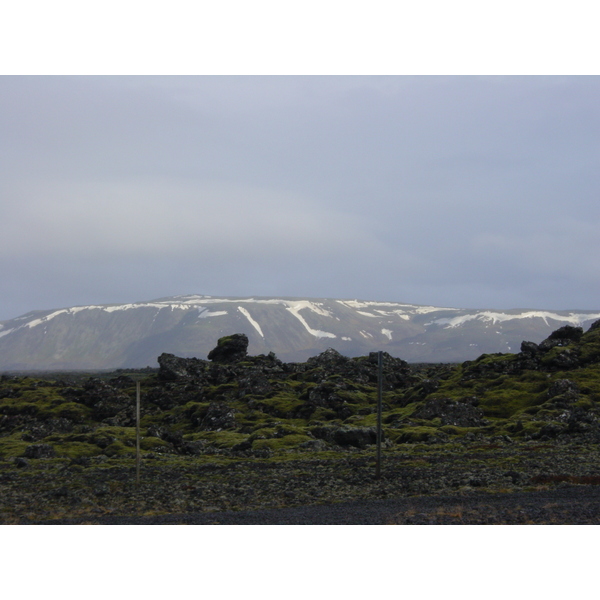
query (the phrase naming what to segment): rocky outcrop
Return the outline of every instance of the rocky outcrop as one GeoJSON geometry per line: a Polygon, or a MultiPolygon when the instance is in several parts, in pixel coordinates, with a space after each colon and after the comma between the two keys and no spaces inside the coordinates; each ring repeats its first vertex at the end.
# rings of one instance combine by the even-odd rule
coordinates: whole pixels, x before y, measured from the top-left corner
{"type": "Polygon", "coordinates": [[[352,446],[358,448],[364,448],[377,442],[377,433],[375,427],[324,426],[320,427],[315,427],[311,429],[311,433],[317,438],[339,446],[352,446]]]}
{"type": "Polygon", "coordinates": [[[196,358],[181,358],[172,354],[164,353],[158,357],[159,369],[158,376],[160,380],[167,381],[173,381],[183,379],[196,379],[203,376],[206,370],[207,361],[196,358]]]}
{"type": "Polygon", "coordinates": [[[432,420],[439,418],[442,425],[452,425],[462,427],[478,427],[486,424],[483,412],[478,406],[478,401],[476,397],[464,398],[461,402],[451,400],[448,398],[433,398],[427,401],[413,413],[412,417],[416,419],[432,420]]]}
{"type": "Polygon", "coordinates": [[[207,358],[212,361],[220,363],[234,363],[244,359],[247,354],[247,350],[249,342],[248,337],[244,334],[233,334],[233,335],[220,338],[216,347],[208,354],[207,358]]]}
{"type": "Polygon", "coordinates": [[[528,341],[522,341],[520,349],[522,354],[530,356],[534,356],[538,354],[539,350],[538,344],[528,341]]]}
{"type": "Polygon", "coordinates": [[[92,377],[85,381],[81,388],[70,387],[62,390],[64,396],[84,405],[91,409],[91,417],[98,421],[104,421],[108,424],[123,426],[132,426],[134,422],[134,400],[125,392],[96,377],[92,377]]]}
{"type": "Polygon", "coordinates": [[[545,341],[545,342],[556,341],[561,345],[567,345],[572,342],[576,343],[580,341],[583,335],[583,328],[567,325],[562,327],[561,327],[551,333],[545,341]]]}
{"type": "MultiPolygon", "coordinates": [[[[312,371],[312,380],[320,381],[335,375],[342,377],[355,383],[366,384],[372,384],[378,382],[378,352],[372,352],[366,357],[351,359],[342,355],[335,350],[331,348],[317,356],[309,359],[305,364],[297,366],[298,370],[307,372],[312,371]]],[[[393,357],[386,352],[382,352],[383,390],[399,389],[411,385],[416,381],[407,362],[401,359],[393,357]]]]}
{"type": "Polygon", "coordinates": [[[56,452],[54,448],[49,444],[35,444],[28,446],[25,450],[24,456],[31,459],[52,458],[56,456],[56,452]]]}
{"type": "Polygon", "coordinates": [[[249,395],[266,397],[273,392],[273,387],[266,374],[260,371],[254,371],[238,379],[238,397],[242,398],[249,395]]]}
{"type": "Polygon", "coordinates": [[[200,429],[210,431],[220,431],[224,429],[232,429],[236,428],[235,413],[226,403],[218,402],[210,404],[206,413],[200,424],[200,429]]]}
{"type": "Polygon", "coordinates": [[[588,332],[584,333],[582,328],[569,325],[561,327],[553,332],[539,344],[528,341],[522,341],[519,354],[514,355],[499,353],[482,355],[476,360],[463,363],[467,377],[476,377],[487,373],[516,374],[525,370],[554,371],[575,369],[596,361],[600,358],[600,341],[587,344],[588,348],[586,353],[582,355],[581,346],[590,335],[595,336],[600,324],[600,319],[591,325],[588,332]]]}
{"type": "Polygon", "coordinates": [[[579,399],[579,388],[576,383],[568,379],[559,379],[552,383],[549,388],[547,394],[548,399],[551,400],[554,405],[561,407],[569,406],[579,399]]]}

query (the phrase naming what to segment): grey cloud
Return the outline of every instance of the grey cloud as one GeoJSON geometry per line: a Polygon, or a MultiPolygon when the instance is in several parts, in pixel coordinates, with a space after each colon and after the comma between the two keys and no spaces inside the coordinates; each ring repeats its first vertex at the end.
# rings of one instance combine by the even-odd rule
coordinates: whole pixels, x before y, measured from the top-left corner
{"type": "Polygon", "coordinates": [[[590,77],[0,77],[0,278],[4,282],[0,318],[9,318],[30,309],[88,303],[131,301],[180,293],[358,297],[466,307],[526,307],[598,309],[596,275],[600,141],[599,78],[590,77]]]}

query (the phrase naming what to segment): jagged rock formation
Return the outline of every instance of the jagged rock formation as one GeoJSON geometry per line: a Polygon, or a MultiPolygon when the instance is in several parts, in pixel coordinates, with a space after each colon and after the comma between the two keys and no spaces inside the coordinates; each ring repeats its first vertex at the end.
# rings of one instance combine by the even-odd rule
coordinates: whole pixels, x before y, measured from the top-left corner
{"type": "MultiPolygon", "coordinates": [[[[247,356],[245,335],[233,335],[220,339],[209,360],[161,354],[157,372],[120,372],[111,377],[91,377],[79,384],[4,376],[0,377],[0,451],[28,461],[68,452],[85,455],[128,456],[133,446],[135,378],[142,379],[144,452],[196,456],[212,453],[259,458],[286,451],[317,452],[332,448],[363,449],[374,444],[378,370],[378,353],[350,358],[331,348],[304,362],[284,363],[273,354],[247,356]]],[[[586,331],[567,325],[556,330],[539,344],[524,342],[517,354],[486,354],[460,365],[412,365],[383,352],[383,416],[385,444],[447,443],[453,440],[545,440],[576,436],[600,443],[600,320],[586,331]]]]}
{"type": "Polygon", "coordinates": [[[245,334],[235,334],[225,337],[219,339],[217,345],[207,356],[208,360],[221,363],[232,363],[237,362],[243,359],[247,356],[248,338],[245,334]]]}
{"type": "Polygon", "coordinates": [[[428,420],[439,419],[442,425],[451,425],[463,427],[479,427],[488,423],[483,417],[485,413],[479,408],[477,408],[478,402],[477,398],[467,398],[460,401],[454,401],[448,398],[431,398],[416,410],[413,414],[413,418],[428,420]]]}

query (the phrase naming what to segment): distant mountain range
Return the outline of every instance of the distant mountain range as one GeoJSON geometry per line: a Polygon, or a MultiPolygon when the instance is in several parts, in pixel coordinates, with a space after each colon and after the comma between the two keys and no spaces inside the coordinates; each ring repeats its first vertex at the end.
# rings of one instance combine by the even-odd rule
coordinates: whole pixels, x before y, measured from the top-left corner
{"type": "Polygon", "coordinates": [[[157,365],[156,359],[163,352],[189,357],[205,358],[221,336],[244,332],[250,340],[248,352],[255,355],[272,351],[284,362],[303,361],[331,347],[348,356],[364,355],[376,350],[382,350],[410,362],[460,362],[473,359],[484,353],[519,352],[522,340],[540,342],[556,329],[566,324],[587,327],[600,317],[600,311],[492,310],[445,308],[397,303],[353,300],[261,297],[219,297],[192,295],[171,297],[131,304],[82,306],[32,312],[0,323],[0,371],[133,368],[157,365]]]}

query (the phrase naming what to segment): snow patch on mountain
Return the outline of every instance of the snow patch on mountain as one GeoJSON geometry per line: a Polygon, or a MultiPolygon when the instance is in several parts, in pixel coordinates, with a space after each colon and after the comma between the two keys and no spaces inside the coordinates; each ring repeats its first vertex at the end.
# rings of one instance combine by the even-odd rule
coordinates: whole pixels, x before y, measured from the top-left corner
{"type": "Polygon", "coordinates": [[[200,308],[198,309],[199,313],[198,318],[201,319],[211,317],[219,316],[223,316],[228,314],[228,311],[211,311],[206,308],[200,308]]]}
{"type": "Polygon", "coordinates": [[[386,317],[395,316],[400,318],[404,320],[410,320],[410,315],[406,313],[407,312],[403,310],[385,311],[380,310],[374,310],[382,316],[386,317]]]}
{"type": "Polygon", "coordinates": [[[600,318],[600,313],[590,314],[571,313],[568,315],[561,315],[547,311],[529,311],[517,314],[512,314],[488,311],[478,313],[463,315],[457,317],[436,319],[424,325],[428,326],[433,324],[445,326],[445,328],[453,328],[461,326],[469,321],[478,320],[495,324],[518,319],[539,318],[543,319],[546,325],[550,325],[548,319],[560,322],[564,322],[576,326],[580,326],[587,321],[600,318]]]}
{"type": "MultiPolygon", "coordinates": [[[[294,303],[286,303],[289,305],[285,308],[298,319],[309,333],[314,336],[320,338],[336,338],[337,336],[332,333],[314,329],[311,328],[299,312],[301,310],[305,308],[309,308],[312,310],[316,307],[307,301],[299,301],[294,303]]],[[[318,313],[326,316],[332,316],[326,311],[322,311],[318,313]]],[[[314,311],[318,312],[318,310],[314,311]]]]}
{"type": "Polygon", "coordinates": [[[423,306],[408,304],[388,302],[360,301],[356,300],[337,300],[338,303],[353,309],[366,316],[377,316],[370,313],[361,312],[359,309],[364,308],[370,308],[384,316],[396,315],[406,320],[410,320],[410,315],[419,314],[427,314],[432,312],[445,311],[458,311],[462,309],[454,308],[447,308],[428,306],[423,306]],[[389,307],[394,310],[382,310],[381,307],[389,307]]]}
{"type": "Polygon", "coordinates": [[[264,338],[264,335],[260,326],[251,316],[249,312],[244,308],[240,306],[237,306],[238,310],[246,317],[251,324],[261,336],[262,337],[264,338]]]}

